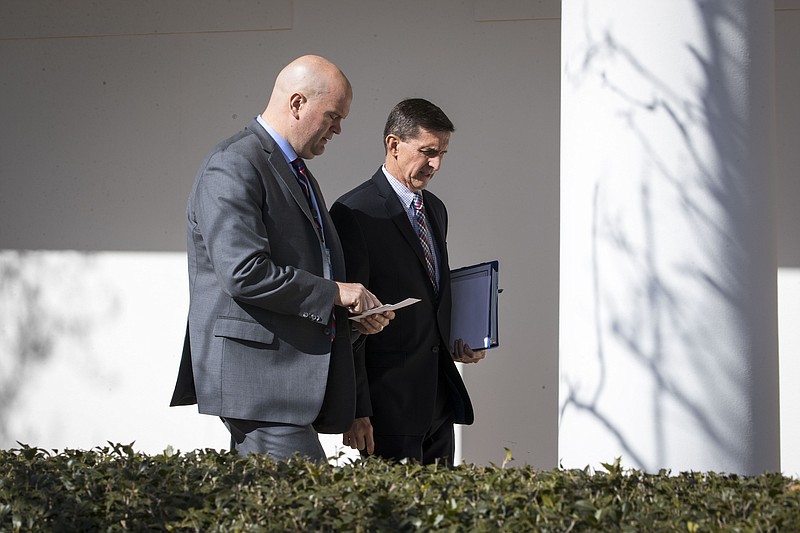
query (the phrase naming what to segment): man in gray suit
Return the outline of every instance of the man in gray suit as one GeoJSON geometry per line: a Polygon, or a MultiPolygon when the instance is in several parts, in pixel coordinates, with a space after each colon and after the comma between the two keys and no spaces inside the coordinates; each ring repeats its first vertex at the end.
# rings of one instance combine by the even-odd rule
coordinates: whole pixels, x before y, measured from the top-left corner
{"type": "Polygon", "coordinates": [[[197,404],[200,413],[219,416],[231,433],[231,446],[241,454],[264,452],[283,460],[297,453],[317,461],[326,459],[316,432],[341,433],[350,428],[355,416],[357,382],[367,378],[355,372],[364,365],[355,363],[351,343],[351,324],[361,334],[377,333],[394,317],[393,313],[377,314],[355,323],[348,316],[380,305],[380,301],[360,283],[347,283],[341,245],[317,183],[303,161],[322,154],[348,114],[353,92],[349,82],[336,65],[319,56],[302,56],[280,71],[265,111],[240,132],[216,146],[199,169],[189,200],[187,232],[190,300],[186,337],[177,381],[171,405],[197,404]]]}

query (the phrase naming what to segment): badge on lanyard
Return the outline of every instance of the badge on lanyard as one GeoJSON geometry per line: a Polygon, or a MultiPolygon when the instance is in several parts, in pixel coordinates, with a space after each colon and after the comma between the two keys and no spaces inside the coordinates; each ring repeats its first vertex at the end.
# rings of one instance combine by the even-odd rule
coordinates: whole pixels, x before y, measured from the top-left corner
{"type": "Polygon", "coordinates": [[[323,254],[323,263],[324,275],[325,279],[332,280],[332,269],[331,256],[329,248],[322,246],[323,254]]]}

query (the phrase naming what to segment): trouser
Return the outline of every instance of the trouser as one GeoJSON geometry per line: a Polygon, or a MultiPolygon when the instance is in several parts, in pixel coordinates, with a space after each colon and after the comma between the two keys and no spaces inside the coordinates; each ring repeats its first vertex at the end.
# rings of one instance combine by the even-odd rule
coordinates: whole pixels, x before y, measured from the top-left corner
{"type": "Polygon", "coordinates": [[[276,460],[287,460],[296,454],[316,462],[321,462],[327,459],[317,433],[311,425],[302,426],[280,423],[263,422],[229,418],[221,418],[231,434],[231,450],[237,451],[242,457],[252,453],[266,453],[276,460]]]}
{"type": "Polygon", "coordinates": [[[424,435],[404,435],[374,434],[375,454],[381,457],[398,460],[406,458],[413,459],[423,464],[432,464],[438,461],[453,466],[455,457],[455,443],[453,410],[449,395],[449,387],[441,379],[437,386],[432,425],[424,435]]]}
{"type": "Polygon", "coordinates": [[[375,449],[375,454],[384,458],[400,460],[406,458],[413,459],[423,464],[432,464],[437,462],[453,466],[455,457],[455,440],[453,418],[449,418],[434,425],[429,432],[421,436],[397,435],[374,435],[375,449]]]}

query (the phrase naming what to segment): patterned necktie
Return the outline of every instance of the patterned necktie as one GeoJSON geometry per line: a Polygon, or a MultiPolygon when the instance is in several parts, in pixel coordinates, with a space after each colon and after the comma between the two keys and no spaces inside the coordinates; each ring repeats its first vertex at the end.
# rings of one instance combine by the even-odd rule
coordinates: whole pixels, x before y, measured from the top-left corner
{"type": "Polygon", "coordinates": [[[421,193],[415,193],[412,204],[414,208],[415,215],[419,240],[423,249],[426,268],[429,277],[434,288],[434,292],[438,294],[438,288],[436,280],[435,266],[433,255],[433,246],[425,214],[421,193]]]}
{"type": "Polygon", "coordinates": [[[320,217],[312,199],[310,183],[308,179],[307,168],[304,162],[301,158],[297,158],[290,163],[296,172],[296,177],[297,181],[304,193],[306,197],[308,205],[313,217],[315,228],[320,236],[322,235],[320,217]]]}

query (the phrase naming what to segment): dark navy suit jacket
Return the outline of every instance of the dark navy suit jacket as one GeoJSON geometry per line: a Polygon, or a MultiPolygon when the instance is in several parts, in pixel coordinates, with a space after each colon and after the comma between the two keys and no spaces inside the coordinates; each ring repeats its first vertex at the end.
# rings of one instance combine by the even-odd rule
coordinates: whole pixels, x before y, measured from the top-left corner
{"type": "Polygon", "coordinates": [[[370,404],[365,403],[361,394],[356,417],[371,416],[375,434],[422,435],[431,427],[437,388],[440,383],[448,389],[456,423],[472,424],[474,416],[470,399],[447,346],[450,330],[451,294],[446,238],[447,230],[447,214],[444,204],[432,193],[423,190],[423,200],[428,221],[437,244],[440,285],[438,298],[426,272],[422,247],[403,206],[382,171],[378,169],[372,178],[341,197],[331,208],[331,215],[340,237],[345,257],[348,281],[362,283],[384,303],[394,303],[410,297],[419,298],[421,302],[396,311],[396,317],[381,333],[367,336],[357,348],[357,360],[365,365],[368,383],[359,383],[359,391],[368,386],[370,404]]]}

